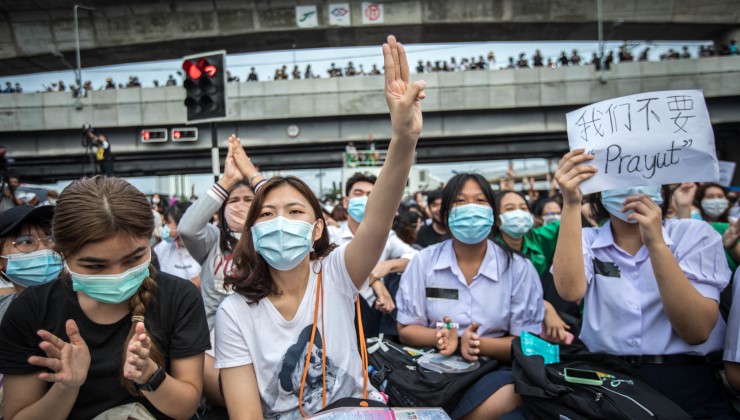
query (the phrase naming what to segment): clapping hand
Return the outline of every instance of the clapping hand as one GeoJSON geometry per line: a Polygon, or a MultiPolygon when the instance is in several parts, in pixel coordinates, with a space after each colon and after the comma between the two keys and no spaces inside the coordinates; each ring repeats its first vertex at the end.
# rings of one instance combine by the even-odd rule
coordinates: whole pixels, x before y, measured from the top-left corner
{"type": "MultiPolygon", "coordinates": [[[[437,347],[440,354],[447,356],[454,354],[458,346],[458,337],[457,328],[439,328],[436,333],[437,347]]],[[[443,322],[448,325],[453,320],[449,317],[444,317],[443,322]]]]}
{"type": "Polygon", "coordinates": [[[49,382],[57,383],[70,388],[80,387],[86,380],[91,360],[89,349],[80,334],[75,321],[69,319],[66,323],[66,331],[69,338],[69,344],[45,329],[37,332],[43,340],[39,346],[46,353],[47,357],[33,356],[29,358],[28,362],[33,365],[48,368],[54,373],[45,372],[38,375],[39,379],[49,382]]]}
{"type": "Polygon", "coordinates": [[[156,364],[149,357],[151,346],[151,340],[147,334],[145,326],[143,322],[137,322],[134,333],[127,347],[127,353],[123,369],[123,373],[125,377],[138,383],[143,384],[149,380],[157,368],[156,364]]]}

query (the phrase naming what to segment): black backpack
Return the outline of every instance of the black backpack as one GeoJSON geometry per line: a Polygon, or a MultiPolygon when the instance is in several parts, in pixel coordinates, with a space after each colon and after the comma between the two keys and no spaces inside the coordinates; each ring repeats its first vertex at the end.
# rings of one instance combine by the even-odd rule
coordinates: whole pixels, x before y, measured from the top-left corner
{"type": "Polygon", "coordinates": [[[516,338],[512,343],[513,359],[512,370],[516,391],[522,398],[525,412],[528,418],[545,419],[549,418],[586,419],[668,419],[673,420],[692,419],[685,411],[672,401],[639,379],[639,373],[623,360],[611,355],[597,354],[561,354],[561,362],[547,365],[541,356],[527,356],[522,352],[520,339],[516,338]],[[605,378],[602,386],[583,385],[566,382],[563,372],[565,368],[572,368],[590,370],[611,375],[615,378],[605,378]]]}
{"type": "MultiPolygon", "coordinates": [[[[369,364],[374,370],[371,376],[371,382],[378,390],[385,393],[389,398],[389,405],[397,407],[442,407],[448,414],[453,410],[466,390],[474,383],[484,375],[497,369],[500,365],[495,360],[481,361],[481,366],[474,371],[463,373],[440,373],[423,368],[417,364],[417,359],[421,356],[411,356],[401,345],[387,340],[383,340],[387,350],[379,346],[373,353],[369,354],[369,364]]],[[[368,344],[373,344],[372,338],[368,344]]]]}

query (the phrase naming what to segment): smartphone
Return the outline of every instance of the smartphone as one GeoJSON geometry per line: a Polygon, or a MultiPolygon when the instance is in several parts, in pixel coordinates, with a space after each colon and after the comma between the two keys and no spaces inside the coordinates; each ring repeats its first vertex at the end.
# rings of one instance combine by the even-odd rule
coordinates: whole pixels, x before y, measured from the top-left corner
{"type": "Polygon", "coordinates": [[[567,382],[579,384],[588,385],[601,386],[603,383],[603,381],[596,371],[577,369],[569,368],[565,368],[564,371],[565,379],[567,382]]]}

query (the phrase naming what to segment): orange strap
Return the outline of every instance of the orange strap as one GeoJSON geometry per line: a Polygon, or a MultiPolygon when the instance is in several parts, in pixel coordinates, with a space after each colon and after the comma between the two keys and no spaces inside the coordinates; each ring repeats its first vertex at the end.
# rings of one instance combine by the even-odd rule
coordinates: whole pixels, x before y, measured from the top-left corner
{"type": "MultiPolygon", "coordinates": [[[[368,399],[368,358],[366,342],[362,320],[359,296],[356,299],[356,309],[357,313],[358,327],[360,346],[360,350],[362,362],[363,376],[364,384],[363,395],[363,399],[368,399]]],[[[367,403],[363,401],[364,405],[362,406],[367,406],[367,403]]]]}
{"type": "MultiPolygon", "coordinates": [[[[323,299],[322,272],[319,272],[317,281],[315,303],[313,325],[307,353],[299,393],[299,409],[303,417],[308,417],[303,408],[303,395],[313,346],[318,323],[319,303],[321,303],[322,321],[322,335],[324,334],[323,299]]],[[[322,339],[322,369],[323,383],[322,400],[323,404],[322,408],[326,407],[327,388],[326,383],[326,336],[324,335],[322,339]]]]}

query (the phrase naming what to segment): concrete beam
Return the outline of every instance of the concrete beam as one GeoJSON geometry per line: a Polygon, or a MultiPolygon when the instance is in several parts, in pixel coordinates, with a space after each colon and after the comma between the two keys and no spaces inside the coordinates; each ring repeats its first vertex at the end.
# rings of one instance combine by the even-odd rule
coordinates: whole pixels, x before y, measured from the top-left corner
{"type": "MultiPolygon", "coordinates": [[[[592,0],[504,0],[485,2],[477,0],[400,0],[383,2],[385,14],[384,24],[362,25],[361,0],[351,0],[351,27],[329,26],[329,5],[334,0],[316,0],[319,26],[307,29],[296,27],[295,6],[304,3],[298,0],[261,2],[228,0],[175,2],[160,0],[113,5],[109,0],[89,0],[86,4],[97,8],[94,13],[82,12],[79,27],[85,67],[176,58],[185,55],[213,49],[215,45],[232,53],[301,48],[378,45],[387,33],[393,33],[406,43],[425,43],[487,41],[596,40],[596,3],[592,0]]],[[[720,39],[722,34],[739,27],[738,1],[710,0],[612,0],[605,2],[604,16],[609,39],[684,40],[720,39]]],[[[7,18],[0,26],[0,76],[64,69],[64,64],[51,53],[59,51],[71,58],[74,54],[74,32],[70,2],[61,0],[47,0],[43,10],[34,2],[2,2],[0,10],[7,18]]]]}

